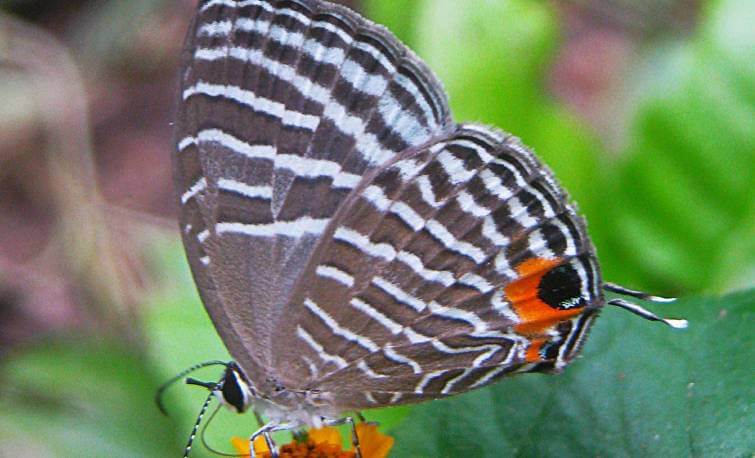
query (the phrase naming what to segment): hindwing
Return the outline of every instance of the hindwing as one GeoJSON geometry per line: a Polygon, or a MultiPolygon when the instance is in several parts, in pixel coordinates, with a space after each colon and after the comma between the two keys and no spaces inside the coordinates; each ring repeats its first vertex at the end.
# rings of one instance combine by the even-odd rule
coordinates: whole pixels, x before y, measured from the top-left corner
{"type": "Polygon", "coordinates": [[[283,340],[298,338],[290,352],[276,353],[275,366],[286,367],[292,384],[306,390],[332,391],[340,408],[368,408],[380,393],[393,398],[393,402],[408,402],[455,393],[483,385],[509,372],[559,370],[575,356],[578,344],[603,300],[597,263],[582,222],[551,175],[517,139],[478,125],[462,125],[448,136],[414,152],[402,155],[358,186],[328,227],[287,309],[291,314],[276,334],[283,340]]]}

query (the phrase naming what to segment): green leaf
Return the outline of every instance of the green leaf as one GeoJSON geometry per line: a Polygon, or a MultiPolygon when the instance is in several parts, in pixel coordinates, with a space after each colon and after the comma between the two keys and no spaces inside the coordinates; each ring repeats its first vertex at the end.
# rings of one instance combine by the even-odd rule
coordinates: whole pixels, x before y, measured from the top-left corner
{"type": "Polygon", "coordinates": [[[2,391],[0,398],[0,456],[104,456],[113,457],[156,456],[172,456],[182,449],[182,443],[176,440],[170,420],[162,416],[154,406],[155,374],[144,360],[127,349],[105,342],[58,340],[28,350],[12,357],[1,367],[2,391]]]}
{"type": "Polygon", "coordinates": [[[687,317],[691,323],[687,330],[679,331],[639,319],[619,309],[609,307],[597,321],[586,343],[583,357],[571,364],[563,374],[554,376],[528,374],[501,381],[490,387],[454,398],[418,406],[397,433],[395,457],[435,456],[440,457],[464,456],[487,457],[516,456],[750,456],[755,448],[752,426],[755,422],[755,386],[752,382],[752,362],[755,357],[755,348],[751,343],[752,322],[755,317],[755,289],[721,298],[694,298],[663,307],[663,315],[687,317]]]}

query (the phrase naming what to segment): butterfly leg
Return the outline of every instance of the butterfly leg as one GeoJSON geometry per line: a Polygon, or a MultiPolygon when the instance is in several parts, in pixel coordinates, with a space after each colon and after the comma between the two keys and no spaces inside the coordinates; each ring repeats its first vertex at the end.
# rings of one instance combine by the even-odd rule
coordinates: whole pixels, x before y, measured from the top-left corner
{"type": "Polygon", "coordinates": [[[251,458],[256,458],[256,455],[254,447],[254,442],[259,436],[263,437],[269,450],[271,451],[271,458],[278,458],[279,456],[276,445],[271,435],[272,432],[290,430],[294,428],[294,425],[287,423],[272,422],[263,426],[251,435],[249,440],[250,444],[250,454],[251,458]]]}
{"type": "MultiPolygon", "coordinates": [[[[268,432],[264,432],[263,434],[266,444],[268,448],[271,452],[271,458],[278,458],[278,454],[277,447],[270,433],[268,432]]],[[[252,446],[253,448],[253,444],[252,442],[252,446]]]]}
{"type": "Polygon", "coordinates": [[[354,448],[355,452],[355,458],[362,458],[361,448],[360,446],[359,439],[357,434],[355,420],[351,417],[345,417],[340,419],[334,420],[324,419],[323,424],[333,427],[347,424],[351,427],[352,444],[354,448]]]}

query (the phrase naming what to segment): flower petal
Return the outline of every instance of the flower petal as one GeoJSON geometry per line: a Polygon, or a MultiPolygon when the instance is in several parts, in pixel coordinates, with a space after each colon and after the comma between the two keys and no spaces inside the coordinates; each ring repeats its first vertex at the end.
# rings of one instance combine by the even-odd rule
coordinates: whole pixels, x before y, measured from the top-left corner
{"type": "Polygon", "coordinates": [[[341,435],[338,429],[331,427],[324,427],[322,428],[312,429],[308,431],[308,439],[317,444],[329,444],[339,446],[343,444],[342,440],[341,435]]]}
{"type": "MultiPolygon", "coordinates": [[[[244,456],[250,456],[249,440],[234,436],[231,439],[232,444],[236,449],[239,455],[244,456]]],[[[270,451],[263,437],[259,436],[260,437],[255,438],[254,444],[255,452],[258,456],[265,453],[270,454],[270,451]]]]}
{"type": "MultiPolygon", "coordinates": [[[[282,446],[279,451],[280,456],[286,458],[299,457],[354,458],[354,450],[342,450],[342,438],[338,429],[330,427],[308,430],[308,441],[299,443],[295,440],[289,444],[282,446]]],[[[377,425],[369,423],[358,423],[356,427],[363,458],[387,458],[390,451],[394,444],[394,438],[379,432],[377,425]]],[[[241,456],[249,457],[249,440],[238,437],[232,437],[231,442],[241,456]]],[[[254,442],[255,452],[259,457],[270,457],[270,452],[263,437],[259,436],[254,442]]]]}
{"type": "Polygon", "coordinates": [[[360,442],[360,447],[363,458],[386,458],[394,444],[395,440],[393,437],[380,433],[376,424],[368,423],[360,423],[356,425],[357,435],[360,442]]]}

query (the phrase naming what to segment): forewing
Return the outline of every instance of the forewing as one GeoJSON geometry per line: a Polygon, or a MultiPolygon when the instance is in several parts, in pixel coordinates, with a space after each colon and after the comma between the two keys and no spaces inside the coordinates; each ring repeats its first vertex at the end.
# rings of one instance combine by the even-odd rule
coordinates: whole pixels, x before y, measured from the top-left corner
{"type": "Polygon", "coordinates": [[[482,386],[511,371],[556,370],[570,361],[588,321],[581,319],[602,305],[597,264],[583,224],[548,170],[516,139],[484,127],[468,125],[414,153],[405,154],[360,186],[331,224],[288,309],[296,313],[280,328],[278,336],[297,335],[297,346],[277,355],[276,366],[305,368],[309,375],[297,387],[333,393],[340,408],[363,408],[381,404],[388,396],[394,402],[409,402],[451,394],[482,386]]]}
{"type": "Polygon", "coordinates": [[[231,352],[253,379],[260,379],[260,368],[274,368],[273,356],[287,340],[273,339],[273,331],[293,314],[285,306],[316,245],[337,209],[363,178],[393,160],[398,153],[421,146],[451,129],[445,95],[432,74],[388,32],[348,10],[328,3],[305,0],[212,0],[202,2],[188,37],[182,70],[182,101],[179,108],[175,162],[177,193],[180,197],[182,228],[194,275],[202,293],[204,303],[231,352]]]}

